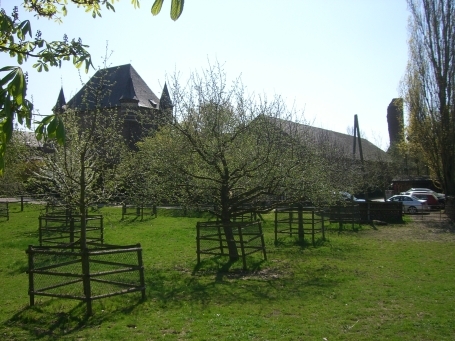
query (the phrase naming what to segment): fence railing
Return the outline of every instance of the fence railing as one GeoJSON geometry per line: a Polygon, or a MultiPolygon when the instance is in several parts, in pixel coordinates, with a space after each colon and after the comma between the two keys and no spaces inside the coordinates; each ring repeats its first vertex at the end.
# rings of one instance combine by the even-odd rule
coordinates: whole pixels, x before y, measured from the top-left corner
{"type": "Polygon", "coordinates": [[[134,292],[141,291],[143,300],[145,296],[145,289],[144,268],[142,258],[142,249],[140,244],[127,246],[107,245],[99,245],[91,244],[92,249],[86,248],[75,250],[70,247],[42,247],[29,246],[27,251],[28,257],[28,268],[30,305],[35,305],[35,295],[72,299],[84,301],[87,305],[87,314],[92,315],[92,301],[98,299],[134,292]]]}
{"type": "Polygon", "coordinates": [[[142,221],[144,217],[144,213],[147,213],[156,218],[157,216],[157,209],[156,205],[150,204],[142,204],[138,205],[134,204],[130,204],[122,203],[122,218],[123,220],[125,216],[133,215],[131,216],[140,217],[142,221]]]}
{"type": "MultiPolygon", "coordinates": [[[[39,216],[39,246],[48,245],[58,245],[73,244],[81,238],[81,229],[82,215],[70,215],[57,213],[59,214],[47,214],[39,216]]],[[[103,215],[87,215],[85,218],[85,234],[87,242],[104,243],[104,238],[103,215]]]]}
{"type": "Polygon", "coordinates": [[[300,205],[295,206],[281,207],[275,208],[275,245],[278,241],[278,234],[284,234],[290,237],[297,236],[300,242],[305,241],[305,236],[311,236],[312,245],[315,245],[315,241],[316,235],[321,234],[322,240],[325,240],[324,216],[324,212],[322,209],[314,207],[307,207],[300,205]]]}

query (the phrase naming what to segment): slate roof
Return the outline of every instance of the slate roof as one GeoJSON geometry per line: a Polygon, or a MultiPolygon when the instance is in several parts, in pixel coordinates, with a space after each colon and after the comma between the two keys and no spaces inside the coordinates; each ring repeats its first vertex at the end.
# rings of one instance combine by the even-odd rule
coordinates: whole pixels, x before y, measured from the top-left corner
{"type": "Polygon", "coordinates": [[[148,86],[132,66],[131,63],[119,66],[113,67],[97,71],[94,75],[72,99],[68,102],[67,106],[73,108],[80,110],[93,110],[95,107],[108,108],[120,106],[121,102],[137,102],[139,107],[148,108],[159,108],[159,99],[148,86]],[[98,99],[95,97],[97,92],[104,94],[98,99]],[[93,91],[93,89],[104,89],[100,91],[93,91]]]}
{"type": "Polygon", "coordinates": [[[63,90],[63,88],[61,88],[57,101],[55,105],[52,110],[54,112],[60,113],[64,110],[63,107],[67,104],[66,101],[63,90]]]}
{"type": "MultiPolygon", "coordinates": [[[[350,135],[311,126],[290,121],[273,118],[269,118],[278,126],[285,131],[296,131],[302,136],[307,136],[314,141],[312,143],[319,143],[326,142],[333,146],[336,146],[337,150],[342,152],[348,157],[353,158],[353,148],[354,138],[350,135]]],[[[389,161],[390,159],[389,155],[384,151],[372,143],[362,137],[361,140],[363,155],[365,161],[389,161]]],[[[358,140],[356,142],[356,159],[360,159],[358,140]]]]}

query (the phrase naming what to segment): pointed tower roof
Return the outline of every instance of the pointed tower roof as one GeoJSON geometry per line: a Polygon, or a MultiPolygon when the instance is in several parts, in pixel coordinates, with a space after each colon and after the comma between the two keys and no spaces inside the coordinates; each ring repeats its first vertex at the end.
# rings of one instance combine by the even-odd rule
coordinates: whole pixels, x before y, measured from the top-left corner
{"type": "Polygon", "coordinates": [[[165,83],[161,96],[159,104],[159,109],[162,110],[168,109],[172,109],[174,105],[173,105],[167,86],[167,84],[165,83]]]}
{"type": "Polygon", "coordinates": [[[56,113],[60,113],[64,111],[63,106],[67,105],[66,100],[64,95],[63,86],[60,90],[58,98],[55,105],[52,109],[53,112],[56,113]]]}
{"type": "Polygon", "coordinates": [[[124,65],[98,70],[93,76],[73,98],[68,103],[69,106],[78,110],[92,110],[96,108],[107,108],[116,107],[120,105],[122,101],[137,101],[139,107],[152,108],[157,108],[159,104],[159,99],[147,85],[130,63],[124,65]]]}

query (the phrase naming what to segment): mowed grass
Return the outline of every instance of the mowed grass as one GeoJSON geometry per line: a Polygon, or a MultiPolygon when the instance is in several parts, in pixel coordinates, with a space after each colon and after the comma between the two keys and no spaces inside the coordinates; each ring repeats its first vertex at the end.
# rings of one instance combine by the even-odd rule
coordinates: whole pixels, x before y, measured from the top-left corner
{"type": "Polygon", "coordinates": [[[455,234],[453,228],[429,220],[377,227],[363,226],[353,231],[349,225],[340,233],[337,226],[328,229],[325,242],[319,241],[316,246],[298,243],[293,239],[282,236],[275,246],[273,214],[264,216],[264,229],[268,260],[264,262],[259,252],[248,257],[248,271],[242,271],[242,261],[231,264],[223,257],[204,257],[201,265],[196,267],[196,222],[208,220],[207,216],[182,217],[180,211],[159,210],[157,219],[147,215],[143,221],[130,217],[121,221],[121,208],[103,208],[106,243],[123,245],[142,243],[148,297],[142,302],[140,292],[98,300],[93,303],[93,316],[85,317],[85,305],[77,301],[36,296],[36,306],[29,307],[26,247],[38,244],[38,224],[39,206],[29,205],[20,213],[19,205],[11,204],[10,220],[0,219],[0,335],[6,340],[304,340],[455,340],[455,234]]]}

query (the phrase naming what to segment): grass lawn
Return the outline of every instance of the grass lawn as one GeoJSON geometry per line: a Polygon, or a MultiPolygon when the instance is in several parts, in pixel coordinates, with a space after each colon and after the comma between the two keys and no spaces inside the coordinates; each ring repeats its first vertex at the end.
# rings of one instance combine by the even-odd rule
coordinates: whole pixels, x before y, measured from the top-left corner
{"type": "Polygon", "coordinates": [[[148,297],[142,302],[140,292],[93,301],[93,317],[85,317],[85,305],[78,301],[37,296],[35,307],[29,307],[26,249],[28,245],[38,245],[38,217],[41,207],[28,204],[22,213],[18,204],[11,204],[10,221],[0,218],[0,335],[5,340],[297,340],[455,340],[455,231],[452,226],[427,217],[410,219],[404,224],[373,227],[362,226],[354,231],[348,227],[340,233],[338,227],[328,228],[325,242],[301,245],[292,239],[283,236],[275,246],[273,214],[264,216],[264,229],[268,260],[263,262],[260,252],[248,258],[249,271],[243,271],[241,261],[229,265],[227,258],[204,256],[201,266],[196,267],[196,222],[207,220],[203,217],[180,217],[175,211],[159,210],[157,219],[147,215],[143,221],[129,217],[121,221],[121,208],[103,208],[106,243],[121,245],[142,243],[148,297]]]}

